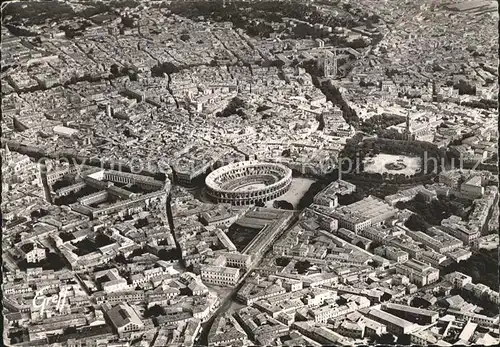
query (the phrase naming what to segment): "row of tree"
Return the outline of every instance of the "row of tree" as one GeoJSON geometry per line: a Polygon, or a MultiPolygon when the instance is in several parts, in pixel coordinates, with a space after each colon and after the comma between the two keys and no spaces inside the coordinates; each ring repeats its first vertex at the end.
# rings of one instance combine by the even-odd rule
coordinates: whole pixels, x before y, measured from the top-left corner
{"type": "Polygon", "coordinates": [[[406,117],[405,116],[386,114],[381,115],[376,115],[362,122],[359,128],[359,130],[364,132],[370,134],[376,133],[377,134],[383,130],[385,130],[391,126],[396,125],[402,123],[406,121],[406,117]]]}
{"type": "Polygon", "coordinates": [[[325,96],[328,101],[332,102],[333,105],[337,106],[342,109],[343,116],[347,123],[356,127],[358,127],[360,123],[360,120],[355,111],[348,104],[344,99],[338,88],[329,80],[327,81],[320,82],[320,78],[323,73],[318,67],[316,60],[310,60],[302,63],[302,65],[306,71],[308,73],[312,76],[312,80],[315,87],[320,89],[325,96]]]}
{"type": "Polygon", "coordinates": [[[470,101],[465,101],[460,103],[461,105],[474,108],[478,108],[487,110],[492,109],[497,109],[498,107],[498,101],[496,100],[481,99],[478,101],[474,101],[476,100],[470,101]]]}

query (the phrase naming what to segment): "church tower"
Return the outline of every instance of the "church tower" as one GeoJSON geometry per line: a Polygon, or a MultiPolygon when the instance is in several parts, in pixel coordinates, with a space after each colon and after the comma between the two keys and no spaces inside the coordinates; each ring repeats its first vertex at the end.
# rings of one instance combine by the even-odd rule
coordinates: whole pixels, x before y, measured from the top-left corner
{"type": "Polygon", "coordinates": [[[411,139],[410,119],[410,111],[408,111],[406,117],[406,125],[405,130],[406,140],[410,141],[411,139]]]}
{"type": "Polygon", "coordinates": [[[7,144],[5,146],[5,160],[6,164],[10,164],[12,160],[12,154],[7,144]]]}

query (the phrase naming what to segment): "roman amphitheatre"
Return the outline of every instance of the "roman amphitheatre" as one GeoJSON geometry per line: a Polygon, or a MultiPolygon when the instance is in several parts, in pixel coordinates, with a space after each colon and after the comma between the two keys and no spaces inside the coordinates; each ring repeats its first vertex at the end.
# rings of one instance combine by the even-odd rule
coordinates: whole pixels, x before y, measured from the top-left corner
{"type": "Polygon", "coordinates": [[[237,206],[250,205],[254,204],[258,202],[264,203],[285,194],[290,188],[292,180],[292,170],[283,165],[275,163],[268,163],[256,161],[244,161],[227,165],[212,172],[205,179],[206,189],[208,196],[214,201],[220,203],[230,203],[237,206]]]}

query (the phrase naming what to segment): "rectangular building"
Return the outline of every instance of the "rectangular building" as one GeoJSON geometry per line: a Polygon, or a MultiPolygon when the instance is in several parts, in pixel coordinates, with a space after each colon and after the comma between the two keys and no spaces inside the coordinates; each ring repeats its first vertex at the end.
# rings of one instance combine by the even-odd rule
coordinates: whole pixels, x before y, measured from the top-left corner
{"type": "Polygon", "coordinates": [[[385,325],[388,332],[398,335],[408,334],[414,331],[418,326],[404,319],[398,317],[387,312],[382,311],[378,309],[373,309],[368,312],[368,317],[376,321],[385,325]]]}
{"type": "Polygon", "coordinates": [[[424,286],[436,282],[439,278],[439,270],[434,268],[428,264],[415,259],[412,259],[400,264],[396,264],[396,273],[405,275],[409,278],[411,282],[420,286],[424,286]]]}
{"type": "Polygon", "coordinates": [[[220,286],[234,286],[237,284],[240,274],[240,270],[235,268],[223,267],[206,265],[201,267],[200,271],[202,282],[208,283],[220,286]]]}
{"type": "Polygon", "coordinates": [[[381,305],[382,310],[388,312],[406,320],[422,325],[431,324],[437,321],[439,317],[439,313],[434,311],[423,309],[418,308],[406,305],[402,305],[393,303],[386,303],[381,305]]]}

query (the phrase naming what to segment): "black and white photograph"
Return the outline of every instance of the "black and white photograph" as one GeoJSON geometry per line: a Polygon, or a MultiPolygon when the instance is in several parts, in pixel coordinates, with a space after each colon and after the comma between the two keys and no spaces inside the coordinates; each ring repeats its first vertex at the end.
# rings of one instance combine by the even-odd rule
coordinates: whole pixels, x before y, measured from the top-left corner
{"type": "Polygon", "coordinates": [[[4,347],[67,347],[436,346],[492,346],[500,344],[498,99],[499,5],[495,0],[14,0],[1,2],[1,194],[2,238],[1,297],[4,347]]]}

